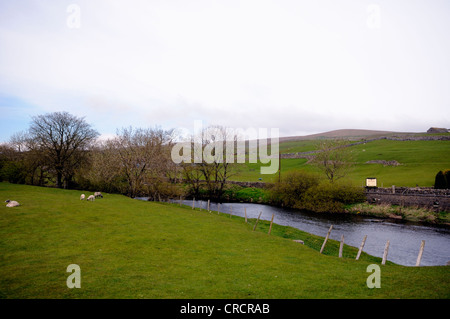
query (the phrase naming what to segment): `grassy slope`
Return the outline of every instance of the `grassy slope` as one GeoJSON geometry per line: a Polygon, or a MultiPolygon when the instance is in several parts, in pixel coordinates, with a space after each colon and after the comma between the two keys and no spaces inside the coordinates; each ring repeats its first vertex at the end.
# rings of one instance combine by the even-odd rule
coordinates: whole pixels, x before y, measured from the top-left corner
{"type": "Polygon", "coordinates": [[[17,200],[23,205],[14,209],[0,206],[0,297],[5,298],[450,298],[450,267],[423,267],[413,268],[389,264],[381,267],[381,289],[369,289],[366,285],[367,276],[366,267],[372,263],[379,263],[380,259],[365,255],[361,261],[354,261],[356,250],[345,247],[345,259],[336,258],[338,244],[332,241],[327,247],[328,256],[320,255],[314,248],[320,246],[322,239],[287,227],[275,226],[272,235],[267,235],[268,222],[261,222],[256,232],[252,232],[252,222],[245,224],[241,218],[191,210],[187,207],[138,201],[117,195],[106,194],[104,199],[88,202],[79,200],[80,192],[0,183],[0,198],[17,200]],[[81,289],[68,289],[66,267],[73,263],[81,266],[81,289]],[[306,245],[297,244],[288,238],[304,239],[306,245]]]}
{"type": "MultiPolygon", "coordinates": [[[[450,141],[402,141],[379,140],[351,147],[355,157],[355,164],[346,179],[356,185],[364,185],[366,177],[377,177],[378,186],[390,187],[391,185],[404,186],[434,186],[434,179],[437,171],[450,168],[450,141]],[[395,160],[403,165],[397,166],[384,166],[380,164],[364,164],[371,160],[395,160]]],[[[270,175],[260,175],[260,164],[240,164],[238,172],[232,179],[243,181],[258,181],[259,177],[264,181],[274,181],[278,179],[278,174],[270,175]]],[[[310,151],[314,149],[315,141],[291,141],[280,144],[280,153],[288,153],[310,151]]],[[[312,172],[319,172],[318,169],[308,164],[306,159],[282,159],[282,173],[292,170],[301,169],[312,172]]]]}

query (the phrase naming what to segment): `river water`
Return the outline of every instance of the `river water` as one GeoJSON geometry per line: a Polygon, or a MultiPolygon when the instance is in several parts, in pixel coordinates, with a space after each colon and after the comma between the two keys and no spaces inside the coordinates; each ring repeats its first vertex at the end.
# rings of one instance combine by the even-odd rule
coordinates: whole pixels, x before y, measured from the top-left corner
{"type": "MultiPolygon", "coordinates": [[[[416,262],[422,240],[425,240],[425,246],[420,266],[446,265],[450,258],[450,229],[437,226],[430,226],[414,223],[345,214],[324,214],[314,213],[298,210],[281,208],[263,204],[245,203],[220,203],[220,212],[230,213],[232,205],[232,214],[243,217],[245,207],[248,218],[257,218],[261,211],[261,220],[270,220],[274,213],[274,223],[286,226],[290,226],[306,232],[325,237],[331,225],[334,225],[329,238],[340,241],[343,234],[345,238],[345,244],[359,248],[364,236],[367,235],[367,237],[363,251],[374,256],[382,258],[387,239],[390,243],[387,260],[398,264],[408,266],[414,266],[416,262]]],[[[207,201],[195,201],[195,207],[207,208],[207,201]]],[[[217,211],[218,207],[217,203],[210,203],[210,210],[217,211]]],[[[193,201],[185,200],[183,204],[191,206],[193,201]]]]}

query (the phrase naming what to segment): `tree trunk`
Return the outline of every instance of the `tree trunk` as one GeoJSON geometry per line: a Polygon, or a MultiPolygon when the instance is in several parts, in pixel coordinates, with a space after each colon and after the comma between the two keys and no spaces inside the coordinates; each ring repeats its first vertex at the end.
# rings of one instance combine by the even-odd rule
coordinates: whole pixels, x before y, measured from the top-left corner
{"type": "Polygon", "coordinates": [[[62,174],[61,172],[57,172],[56,187],[58,188],[62,188],[62,174]]]}

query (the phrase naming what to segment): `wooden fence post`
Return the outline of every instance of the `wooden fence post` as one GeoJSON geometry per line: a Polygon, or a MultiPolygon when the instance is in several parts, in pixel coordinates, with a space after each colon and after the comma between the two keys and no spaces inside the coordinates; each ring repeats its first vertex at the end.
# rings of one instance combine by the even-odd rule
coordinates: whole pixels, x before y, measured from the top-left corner
{"type": "Polygon", "coordinates": [[[194,210],[195,204],[195,196],[193,199],[192,206],[193,211],[194,210]]]}
{"type": "Polygon", "coordinates": [[[182,203],[182,196],[180,196],[179,206],[181,207],[182,203]]]}
{"type": "Polygon", "coordinates": [[[368,235],[365,235],[361,244],[358,252],[356,258],[356,260],[359,260],[363,247],[364,247],[367,236],[368,235]]]}
{"type": "Polygon", "coordinates": [[[245,223],[247,223],[247,218],[246,209],[244,206],[245,223]]]}
{"type": "Polygon", "coordinates": [[[391,241],[387,240],[386,245],[385,247],[383,256],[382,261],[382,265],[385,265],[387,259],[388,251],[390,242],[391,241]]]}
{"type": "Polygon", "coordinates": [[[210,201],[208,198],[207,208],[208,212],[212,212],[210,210],[210,201]]]}
{"type": "Polygon", "coordinates": [[[262,213],[261,211],[256,221],[255,225],[253,229],[254,232],[256,228],[259,221],[260,217],[262,213]]]}
{"type": "Polygon", "coordinates": [[[325,247],[327,241],[332,230],[333,225],[331,225],[327,234],[320,250],[320,253],[322,253],[325,247]]]}
{"type": "Polygon", "coordinates": [[[339,251],[339,258],[342,258],[343,254],[344,239],[344,235],[342,235],[341,238],[340,246],[339,251]]]}
{"type": "Polygon", "coordinates": [[[272,227],[274,216],[274,214],[272,214],[272,215],[269,231],[268,233],[270,236],[272,227]]]}
{"type": "Polygon", "coordinates": [[[423,252],[425,244],[425,240],[423,240],[422,239],[421,244],[419,252],[416,263],[415,267],[420,266],[420,264],[422,257],[423,252]]]}

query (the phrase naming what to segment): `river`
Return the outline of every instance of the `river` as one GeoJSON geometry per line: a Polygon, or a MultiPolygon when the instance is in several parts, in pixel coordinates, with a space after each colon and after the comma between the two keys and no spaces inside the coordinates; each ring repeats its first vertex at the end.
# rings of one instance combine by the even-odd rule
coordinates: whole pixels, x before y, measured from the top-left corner
{"type": "MultiPolygon", "coordinates": [[[[445,227],[424,225],[416,223],[346,214],[322,214],[290,209],[281,208],[263,204],[245,203],[220,203],[220,212],[230,213],[230,205],[232,205],[232,214],[243,217],[245,206],[248,218],[257,218],[260,212],[262,220],[270,220],[274,213],[274,223],[286,226],[290,226],[309,233],[325,237],[331,224],[333,226],[330,238],[339,241],[343,234],[345,238],[345,244],[359,248],[364,236],[367,235],[367,237],[363,251],[373,256],[382,257],[387,240],[391,241],[387,259],[397,264],[408,266],[414,266],[416,262],[422,240],[425,240],[425,246],[420,266],[446,265],[450,258],[450,229],[445,227]]],[[[195,201],[195,207],[201,206],[206,210],[207,203],[203,201],[195,201]]],[[[217,203],[210,203],[210,210],[217,211],[217,203]]],[[[183,204],[191,206],[193,201],[185,200],[183,204]]]]}

